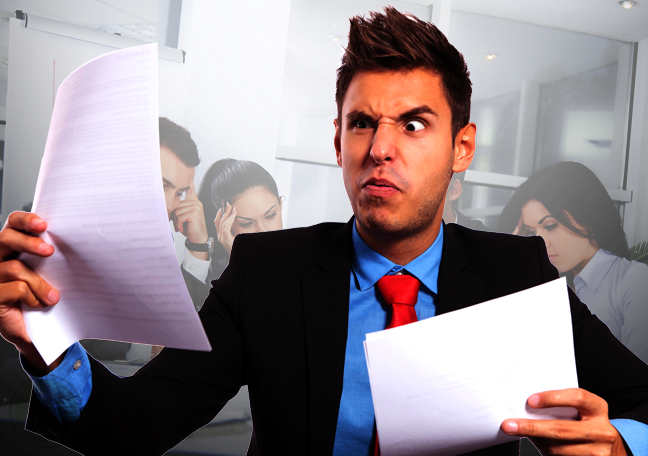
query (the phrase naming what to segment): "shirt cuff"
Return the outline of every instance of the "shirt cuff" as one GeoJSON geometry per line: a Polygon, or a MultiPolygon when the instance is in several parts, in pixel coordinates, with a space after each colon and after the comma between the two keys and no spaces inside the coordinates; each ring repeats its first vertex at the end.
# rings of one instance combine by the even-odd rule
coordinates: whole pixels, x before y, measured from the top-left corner
{"type": "Polygon", "coordinates": [[[183,262],[183,268],[189,273],[202,282],[205,283],[208,273],[210,264],[210,260],[202,260],[195,258],[191,253],[187,251],[185,258],[183,262]]]}
{"type": "Polygon", "coordinates": [[[614,419],[609,421],[617,430],[622,437],[634,456],[643,456],[648,455],[648,425],[634,420],[626,419],[614,419]]]}
{"type": "Polygon", "coordinates": [[[87,354],[78,342],[70,346],[61,364],[51,372],[41,378],[30,374],[23,364],[23,368],[32,379],[35,393],[42,405],[65,427],[71,427],[78,419],[90,396],[92,388],[92,378],[90,364],[87,354]]]}

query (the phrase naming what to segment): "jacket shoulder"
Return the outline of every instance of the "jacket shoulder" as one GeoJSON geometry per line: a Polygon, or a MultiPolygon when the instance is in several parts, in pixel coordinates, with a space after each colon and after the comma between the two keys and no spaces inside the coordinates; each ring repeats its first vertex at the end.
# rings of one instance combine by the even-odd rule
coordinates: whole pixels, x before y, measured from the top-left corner
{"type": "Polygon", "coordinates": [[[465,255],[466,266],[468,270],[479,271],[480,275],[506,278],[510,281],[519,281],[523,283],[534,282],[539,279],[540,283],[559,277],[557,271],[549,261],[544,242],[541,237],[535,236],[526,237],[509,234],[473,230],[456,224],[445,225],[444,242],[455,246],[455,251],[460,250],[459,254],[465,255]]]}

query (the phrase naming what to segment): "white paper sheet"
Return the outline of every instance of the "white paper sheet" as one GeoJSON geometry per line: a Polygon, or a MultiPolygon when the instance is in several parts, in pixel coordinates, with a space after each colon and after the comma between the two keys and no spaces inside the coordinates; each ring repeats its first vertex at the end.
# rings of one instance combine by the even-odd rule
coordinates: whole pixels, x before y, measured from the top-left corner
{"type": "Polygon", "coordinates": [[[437,456],[452,456],[517,439],[502,432],[499,425],[508,418],[556,419],[574,419],[578,413],[573,408],[531,409],[525,404],[531,394],[549,390],[578,387],[574,355],[570,309],[565,279],[558,279],[540,286],[471,307],[393,329],[367,334],[365,347],[382,456],[433,454],[437,456]]]}
{"type": "Polygon", "coordinates": [[[211,348],[190,298],[177,263],[164,200],[160,161],[157,104],[157,43],[120,50],[100,57],[75,70],[62,84],[58,91],[36,189],[33,211],[48,222],[48,231],[41,237],[57,249],[53,257],[42,259],[27,255],[22,258],[61,292],[61,301],[47,310],[37,310],[22,306],[28,332],[43,359],[50,365],[71,343],[84,338],[99,338],[207,351],[211,348]]]}

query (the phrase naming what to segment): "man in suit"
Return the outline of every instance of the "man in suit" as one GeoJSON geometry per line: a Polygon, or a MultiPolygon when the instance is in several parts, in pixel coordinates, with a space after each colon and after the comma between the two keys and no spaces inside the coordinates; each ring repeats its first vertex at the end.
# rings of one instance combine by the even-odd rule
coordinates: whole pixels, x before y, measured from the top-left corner
{"type": "MultiPolygon", "coordinates": [[[[386,8],[385,13],[353,18],[347,51],[338,74],[335,148],[355,217],[348,224],[323,224],[310,228],[237,236],[228,268],[215,284],[199,315],[214,349],[211,353],[166,349],[131,378],[118,379],[73,345],[53,366],[45,366],[26,334],[17,300],[36,308],[56,304],[58,292],[12,257],[17,250],[47,257],[53,248],[20,231],[43,232],[47,225],[34,214],[13,214],[0,236],[0,333],[16,345],[36,385],[27,427],[87,454],[151,454],[161,454],[212,418],[243,384],[248,384],[254,427],[248,454],[373,454],[375,443],[371,402],[364,359],[358,360],[363,332],[385,328],[392,312],[375,287],[382,276],[397,273],[414,276],[420,283],[416,313],[419,319],[455,310],[557,278],[541,240],[480,232],[442,223],[444,195],[453,172],[462,172],[469,166],[475,147],[475,125],[467,122],[470,110],[470,82],[463,58],[434,26],[386,8]],[[52,383],[71,394],[56,395],[52,383]]],[[[639,441],[648,421],[648,367],[626,350],[576,297],[570,294],[577,369],[582,389],[542,392],[529,397],[529,407],[573,406],[580,411],[580,421],[506,420],[501,426],[508,434],[535,438],[538,445],[555,454],[629,455],[620,431],[630,448],[643,450],[639,441]]],[[[517,442],[474,452],[480,455],[512,455],[518,452],[517,442]]],[[[474,343],[468,334],[460,334],[447,344],[474,343]]]]}
{"type": "Polygon", "coordinates": [[[167,212],[169,219],[173,224],[175,230],[183,234],[187,239],[188,253],[182,261],[181,270],[186,284],[195,307],[199,309],[210,290],[205,281],[209,267],[210,251],[214,241],[208,233],[202,204],[196,195],[194,183],[195,168],[200,162],[197,146],[186,129],[166,118],[160,116],[159,121],[161,172],[167,212]]]}
{"type": "Polygon", "coordinates": [[[465,172],[453,174],[450,184],[446,193],[443,215],[443,219],[444,223],[455,223],[469,228],[474,230],[485,231],[490,231],[481,220],[475,219],[471,219],[464,215],[458,208],[458,200],[462,193],[463,189],[463,184],[465,177],[465,172]]]}

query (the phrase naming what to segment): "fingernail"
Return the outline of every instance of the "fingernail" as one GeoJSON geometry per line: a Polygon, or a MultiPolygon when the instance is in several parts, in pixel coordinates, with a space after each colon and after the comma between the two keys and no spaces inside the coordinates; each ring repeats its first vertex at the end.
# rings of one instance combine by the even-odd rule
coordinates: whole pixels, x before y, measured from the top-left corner
{"type": "Polygon", "coordinates": [[[42,242],[38,247],[37,249],[39,253],[44,254],[49,254],[51,251],[51,246],[44,242],[42,242]]]}
{"type": "Polygon", "coordinates": [[[532,394],[528,399],[528,405],[532,407],[538,407],[540,404],[540,396],[537,394],[532,394]]]}
{"type": "Polygon", "coordinates": [[[36,218],[32,220],[30,224],[31,229],[35,229],[38,230],[43,228],[43,224],[45,224],[45,221],[39,218],[36,218]]]}
{"type": "Polygon", "coordinates": [[[519,428],[518,423],[514,421],[507,421],[505,425],[505,431],[509,433],[517,433],[519,428]]]}
{"type": "Polygon", "coordinates": [[[52,289],[48,292],[47,297],[48,301],[52,304],[58,302],[60,296],[58,292],[57,291],[52,289]]]}

